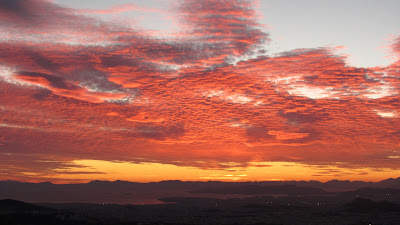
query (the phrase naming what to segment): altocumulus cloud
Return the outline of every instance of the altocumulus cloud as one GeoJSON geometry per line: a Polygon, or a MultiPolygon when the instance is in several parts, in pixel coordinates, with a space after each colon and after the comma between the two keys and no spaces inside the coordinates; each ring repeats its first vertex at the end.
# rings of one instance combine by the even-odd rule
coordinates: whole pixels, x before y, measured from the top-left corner
{"type": "MultiPolygon", "coordinates": [[[[79,10],[66,8],[46,0],[1,0],[0,5],[0,165],[17,164],[19,169],[11,173],[3,171],[0,177],[15,178],[27,176],[24,172],[31,170],[40,175],[49,170],[60,173],[76,166],[68,162],[80,159],[114,160],[136,162],[155,162],[205,168],[226,168],[230,165],[248,166],[253,162],[288,161],[314,165],[327,165],[338,161],[342,167],[400,168],[399,157],[395,157],[400,142],[399,95],[400,60],[387,67],[373,68],[357,68],[346,64],[343,56],[335,54],[336,48],[298,49],[272,57],[264,50],[269,41],[269,36],[257,21],[257,13],[253,8],[253,2],[245,0],[180,0],[175,10],[180,26],[180,32],[167,38],[153,35],[144,29],[134,29],[117,22],[103,21],[79,10]],[[45,163],[38,163],[47,157],[53,158],[45,163]]],[[[393,44],[393,52],[399,56],[400,38],[393,44]]]]}

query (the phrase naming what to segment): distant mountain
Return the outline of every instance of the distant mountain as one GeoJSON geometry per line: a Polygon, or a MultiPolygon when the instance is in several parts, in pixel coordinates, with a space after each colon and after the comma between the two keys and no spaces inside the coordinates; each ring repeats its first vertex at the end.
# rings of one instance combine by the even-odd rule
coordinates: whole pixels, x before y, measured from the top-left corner
{"type": "Polygon", "coordinates": [[[168,197],[208,197],[225,198],[229,195],[294,195],[340,195],[345,199],[352,199],[358,196],[363,196],[367,198],[372,195],[374,199],[394,199],[400,202],[400,196],[396,193],[400,193],[400,178],[395,179],[389,179],[378,182],[346,181],[333,180],[324,183],[316,181],[276,181],[254,182],[222,182],[218,181],[198,182],[185,182],[176,180],[168,181],[145,183],[141,183],[122,181],[101,181],[97,180],[82,184],[53,184],[48,182],[42,183],[27,183],[12,181],[0,181],[0,199],[14,199],[26,202],[41,203],[94,203],[101,204],[105,203],[126,204],[159,204],[163,202],[157,199],[168,197]],[[381,189],[394,189],[390,191],[381,189]],[[364,188],[370,188],[369,192],[364,188]],[[389,198],[386,194],[390,194],[389,198]]]}
{"type": "Polygon", "coordinates": [[[310,187],[298,187],[294,185],[271,186],[253,185],[244,185],[230,188],[229,189],[225,188],[206,188],[193,191],[190,193],[202,193],[225,194],[232,194],[253,195],[319,195],[327,193],[321,189],[310,187]]]}
{"type": "Polygon", "coordinates": [[[400,188],[400,177],[396,179],[392,178],[391,178],[378,182],[378,186],[380,187],[391,188],[400,188]]]}

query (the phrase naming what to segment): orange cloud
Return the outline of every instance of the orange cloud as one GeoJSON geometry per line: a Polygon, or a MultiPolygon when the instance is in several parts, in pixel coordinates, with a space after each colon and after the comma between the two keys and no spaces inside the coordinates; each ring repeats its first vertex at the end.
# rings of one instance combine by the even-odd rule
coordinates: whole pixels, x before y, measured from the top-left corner
{"type": "MultiPolygon", "coordinates": [[[[0,3],[0,18],[4,18],[1,28],[13,36],[20,35],[16,41],[0,40],[0,152],[9,158],[0,157],[0,165],[17,164],[0,177],[6,179],[22,178],[32,169],[40,181],[46,170],[72,175],[76,173],[102,173],[84,168],[74,169],[73,160],[100,160],[118,162],[169,164],[185,167],[195,167],[207,170],[241,169],[248,167],[268,167],[268,163],[285,162],[298,163],[306,167],[336,165],[342,174],[356,168],[399,170],[400,119],[397,115],[400,111],[399,98],[399,60],[386,68],[358,68],[347,65],[344,58],[336,54],[334,48],[299,49],[271,57],[262,49],[268,42],[268,35],[257,22],[257,13],[253,10],[251,1],[242,0],[224,1],[207,0],[203,1],[185,0],[176,10],[184,30],[174,38],[168,39],[152,36],[144,30],[136,30],[85,16],[47,1],[29,0],[10,4],[0,3]],[[45,42],[36,40],[38,34],[53,37],[45,42]],[[39,163],[43,158],[53,162],[44,166],[39,163]],[[19,28],[15,30],[8,29],[11,25],[19,28]],[[75,37],[83,38],[74,43],[75,37]]],[[[338,170],[321,171],[315,169],[315,175],[339,174],[338,170]]],[[[398,41],[393,47],[395,52],[399,50],[398,41]]]]}

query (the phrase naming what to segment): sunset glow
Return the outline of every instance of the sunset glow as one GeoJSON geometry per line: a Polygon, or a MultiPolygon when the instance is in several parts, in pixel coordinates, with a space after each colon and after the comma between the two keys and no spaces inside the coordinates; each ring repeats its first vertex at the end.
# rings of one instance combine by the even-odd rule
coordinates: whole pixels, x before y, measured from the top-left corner
{"type": "MultiPolygon", "coordinates": [[[[105,9],[71,8],[55,0],[0,0],[0,110],[0,180],[13,180],[34,182],[77,183],[95,180],[151,182],[167,180],[202,181],[215,180],[230,181],[307,180],[329,181],[333,179],[375,181],[400,176],[400,37],[392,36],[388,54],[393,60],[388,66],[357,67],[349,63],[340,46],[323,46],[316,48],[298,47],[290,51],[269,54],[274,30],[261,23],[260,3],[247,0],[190,0],[168,1],[168,8],[153,7],[137,4],[118,4],[105,9]],[[174,28],[169,32],[139,27],[140,23],[127,19],[138,13],[161,14],[172,21],[174,28]],[[132,12],[124,21],[125,13],[132,12]]],[[[146,16],[138,15],[138,21],[146,16]]]]}

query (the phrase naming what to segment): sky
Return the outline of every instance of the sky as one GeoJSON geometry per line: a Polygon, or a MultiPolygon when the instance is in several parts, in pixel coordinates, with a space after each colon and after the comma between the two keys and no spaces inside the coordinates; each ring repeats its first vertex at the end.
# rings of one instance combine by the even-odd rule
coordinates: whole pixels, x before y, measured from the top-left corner
{"type": "Polygon", "coordinates": [[[56,0],[0,0],[0,180],[14,180],[30,182],[79,183],[97,179],[148,182],[167,180],[206,181],[318,180],[325,181],[333,179],[374,181],[400,177],[400,108],[398,91],[400,86],[400,27],[394,23],[400,19],[395,10],[400,7],[399,1],[302,1],[196,0],[98,1],[56,0]]]}

